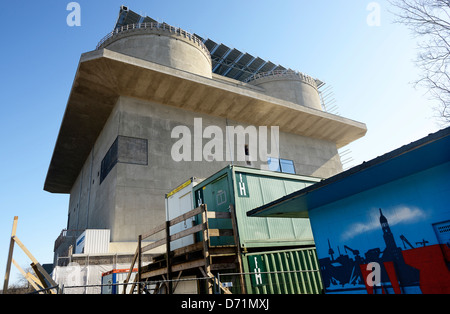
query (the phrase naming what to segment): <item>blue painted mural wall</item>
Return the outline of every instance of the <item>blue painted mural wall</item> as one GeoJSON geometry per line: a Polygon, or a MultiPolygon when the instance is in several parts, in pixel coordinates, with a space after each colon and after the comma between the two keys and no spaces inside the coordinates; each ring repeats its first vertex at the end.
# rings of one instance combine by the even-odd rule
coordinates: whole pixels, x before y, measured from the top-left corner
{"type": "Polygon", "coordinates": [[[449,272],[450,242],[448,226],[450,225],[450,162],[441,165],[318,208],[311,210],[309,214],[321,268],[326,293],[450,293],[450,276],[449,272]]]}

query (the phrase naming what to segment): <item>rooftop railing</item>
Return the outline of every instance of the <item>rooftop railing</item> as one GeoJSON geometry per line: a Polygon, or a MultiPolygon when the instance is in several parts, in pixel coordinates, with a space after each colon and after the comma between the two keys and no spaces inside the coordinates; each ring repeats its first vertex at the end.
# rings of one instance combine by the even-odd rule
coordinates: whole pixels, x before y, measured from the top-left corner
{"type": "Polygon", "coordinates": [[[58,237],[55,241],[54,247],[54,251],[64,242],[65,242],[67,238],[75,238],[85,230],[71,230],[63,229],[58,237]],[[69,233],[70,235],[67,234],[69,233]]]}
{"type": "Polygon", "coordinates": [[[170,33],[178,35],[188,39],[197,44],[209,55],[211,54],[201,39],[194,35],[178,27],[174,27],[168,24],[164,23],[159,23],[153,22],[151,23],[146,23],[130,24],[117,28],[111,32],[101,39],[96,48],[96,50],[100,49],[108,40],[121,33],[134,30],[155,30],[166,31],[170,33]]]}
{"type": "Polygon", "coordinates": [[[243,82],[248,83],[255,80],[263,78],[290,77],[300,78],[303,82],[304,81],[317,88],[317,84],[315,80],[311,77],[307,75],[297,71],[291,70],[273,70],[275,71],[263,72],[257,73],[251,76],[243,82]]]}

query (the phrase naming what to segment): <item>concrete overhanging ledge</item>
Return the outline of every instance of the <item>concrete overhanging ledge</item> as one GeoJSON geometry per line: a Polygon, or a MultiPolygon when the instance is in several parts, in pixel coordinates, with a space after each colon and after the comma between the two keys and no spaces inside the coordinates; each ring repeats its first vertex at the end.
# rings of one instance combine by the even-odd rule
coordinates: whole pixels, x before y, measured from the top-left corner
{"type": "Polygon", "coordinates": [[[216,116],[255,126],[279,126],[281,131],[333,142],[340,148],[364,136],[367,131],[365,124],[317,110],[309,108],[268,96],[255,90],[239,85],[208,78],[132,57],[105,49],[101,49],[83,54],[80,61],[46,178],[44,190],[53,193],[69,193],[83,165],[114,107],[119,96],[128,96],[205,114],[216,116]]]}

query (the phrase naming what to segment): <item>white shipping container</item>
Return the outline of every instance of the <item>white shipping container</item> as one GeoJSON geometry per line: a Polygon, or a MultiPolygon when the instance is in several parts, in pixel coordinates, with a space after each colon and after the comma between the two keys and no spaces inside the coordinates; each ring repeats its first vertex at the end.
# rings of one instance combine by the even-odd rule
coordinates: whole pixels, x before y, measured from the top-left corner
{"type": "Polygon", "coordinates": [[[86,229],[77,239],[75,249],[75,254],[96,254],[109,253],[110,233],[110,229],[86,229]]]}
{"type": "MultiPolygon", "coordinates": [[[[102,274],[102,285],[101,294],[123,294],[123,290],[124,286],[123,284],[129,273],[129,269],[116,269],[102,274]]],[[[129,294],[132,288],[132,284],[135,280],[135,276],[137,275],[137,269],[134,268],[129,280],[130,284],[127,287],[127,294],[129,294]]]]}
{"type": "MultiPolygon", "coordinates": [[[[192,178],[166,195],[166,219],[169,221],[182,215],[194,209],[193,200],[193,187],[194,187],[203,180],[200,179],[192,178]]],[[[194,217],[192,217],[183,222],[182,222],[170,227],[170,236],[190,228],[193,226],[194,217]]],[[[194,235],[190,235],[188,236],[171,242],[171,250],[177,249],[183,247],[194,244],[194,235]]]]}
{"type": "MultiPolygon", "coordinates": [[[[101,283],[102,285],[101,290],[101,294],[123,294],[124,284],[125,280],[128,275],[129,269],[115,269],[108,272],[103,273],[101,283]]],[[[176,282],[176,288],[174,292],[176,294],[198,294],[197,282],[197,278],[192,276],[188,277],[183,277],[180,281],[176,282]]],[[[129,284],[127,286],[126,294],[130,294],[133,287],[132,283],[135,281],[135,276],[137,276],[137,269],[133,269],[133,271],[130,277],[129,284]]],[[[160,294],[166,294],[166,287],[163,283],[157,293],[160,294]]],[[[152,292],[157,288],[157,284],[151,284],[146,287],[152,292]]],[[[133,293],[136,293],[137,288],[135,286],[133,293]]]]}

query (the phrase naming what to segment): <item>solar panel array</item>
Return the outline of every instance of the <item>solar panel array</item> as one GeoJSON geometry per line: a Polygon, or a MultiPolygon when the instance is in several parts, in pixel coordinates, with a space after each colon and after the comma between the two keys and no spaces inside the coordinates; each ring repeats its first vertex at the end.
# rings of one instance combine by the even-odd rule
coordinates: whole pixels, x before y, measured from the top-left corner
{"type": "Polygon", "coordinates": [[[196,34],[194,34],[202,40],[210,52],[212,60],[212,67],[213,73],[241,81],[244,81],[251,76],[258,73],[267,72],[277,70],[287,70],[285,67],[275,64],[270,61],[263,60],[259,57],[255,57],[248,53],[242,52],[237,49],[229,47],[221,43],[218,43],[210,39],[205,39],[196,34]]]}
{"type": "Polygon", "coordinates": [[[117,20],[115,29],[119,28],[126,25],[145,23],[156,23],[157,21],[149,17],[144,17],[130,10],[126,7],[122,6],[120,10],[118,20],[117,20]]]}

